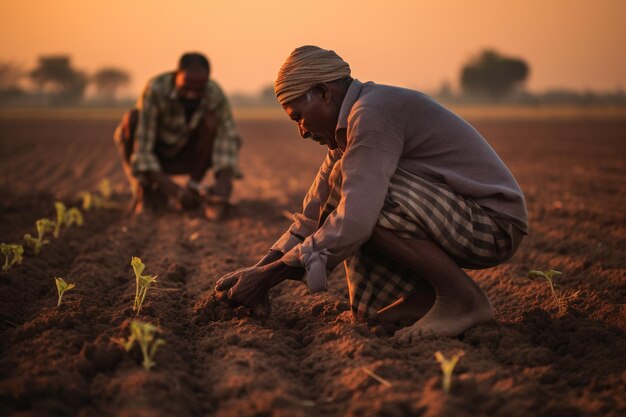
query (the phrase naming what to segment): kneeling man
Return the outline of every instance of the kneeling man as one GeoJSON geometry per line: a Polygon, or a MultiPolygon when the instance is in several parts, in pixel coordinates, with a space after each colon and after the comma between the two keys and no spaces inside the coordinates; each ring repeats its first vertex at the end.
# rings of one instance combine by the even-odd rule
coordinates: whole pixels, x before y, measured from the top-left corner
{"type": "Polygon", "coordinates": [[[208,218],[219,219],[225,214],[232,189],[232,179],[239,175],[238,165],[239,137],[236,131],[228,101],[217,83],[210,79],[210,66],[206,57],[198,53],[186,53],[180,58],[177,70],[161,74],[150,80],[137,104],[137,108],[127,113],[115,132],[114,139],[120,151],[123,165],[134,195],[133,210],[137,213],[147,209],[158,209],[167,204],[168,200],[185,209],[191,209],[203,205],[208,218]],[[208,169],[213,170],[215,178],[214,185],[210,188],[200,185],[208,169]],[[170,175],[186,175],[189,179],[183,188],[171,179],[170,175]]]}
{"type": "Polygon", "coordinates": [[[311,292],[325,290],[327,273],[344,261],[348,284],[351,311],[356,320],[372,319],[388,321],[410,319],[416,322],[396,335],[401,339],[410,340],[418,335],[457,336],[474,325],[493,319],[493,309],[487,296],[462,268],[488,268],[504,262],[514,254],[528,230],[527,211],[523,194],[512,174],[485,139],[468,123],[427,96],[416,91],[352,79],[348,64],[332,51],[313,46],[303,46],[293,51],[279,71],[274,90],[286,113],[297,125],[301,135],[328,147],[329,151],[304,201],[302,212],[294,216],[295,221],[259,263],[222,277],[217,284],[218,295],[232,303],[250,306],[265,302],[269,288],[287,279],[305,279],[311,292]]]}

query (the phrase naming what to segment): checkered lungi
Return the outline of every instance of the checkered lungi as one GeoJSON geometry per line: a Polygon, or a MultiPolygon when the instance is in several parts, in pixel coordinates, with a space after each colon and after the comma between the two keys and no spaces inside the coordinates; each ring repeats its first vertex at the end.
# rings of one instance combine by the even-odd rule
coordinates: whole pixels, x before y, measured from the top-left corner
{"type": "MultiPolygon", "coordinates": [[[[512,256],[517,246],[514,242],[512,225],[501,221],[497,222],[474,201],[456,194],[445,184],[428,181],[405,170],[398,168],[392,177],[384,206],[378,220],[378,225],[396,232],[400,237],[435,241],[460,267],[477,269],[491,267],[501,263],[512,256]]],[[[421,278],[412,271],[380,254],[360,250],[344,262],[347,278],[352,315],[359,321],[373,316],[377,311],[402,297],[408,296],[419,286],[421,278]]],[[[338,206],[341,190],[341,161],[337,161],[329,178],[331,193],[325,204],[320,221],[320,226],[329,214],[338,206]]]]}

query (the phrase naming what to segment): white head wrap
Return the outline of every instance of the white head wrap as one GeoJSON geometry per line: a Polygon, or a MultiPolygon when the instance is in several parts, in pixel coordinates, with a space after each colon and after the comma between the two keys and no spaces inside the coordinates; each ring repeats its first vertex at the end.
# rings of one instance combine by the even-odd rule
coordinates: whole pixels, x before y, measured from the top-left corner
{"type": "Polygon", "coordinates": [[[327,50],[316,46],[306,45],[295,49],[280,68],[274,86],[274,90],[277,98],[281,104],[287,103],[299,97],[308,91],[310,88],[319,83],[330,82],[350,76],[351,72],[348,64],[332,50],[327,50]]]}

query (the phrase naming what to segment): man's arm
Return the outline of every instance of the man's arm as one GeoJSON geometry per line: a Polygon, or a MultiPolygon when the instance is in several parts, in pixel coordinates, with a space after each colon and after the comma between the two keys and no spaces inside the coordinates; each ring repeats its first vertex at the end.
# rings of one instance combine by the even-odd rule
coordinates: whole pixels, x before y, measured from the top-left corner
{"type": "MultiPolygon", "coordinates": [[[[233,303],[252,307],[264,300],[268,290],[286,279],[301,279],[305,276],[310,292],[325,290],[327,269],[331,269],[360,247],[370,236],[375,226],[386,197],[390,179],[396,169],[403,147],[402,136],[394,132],[392,128],[379,120],[373,124],[377,129],[372,128],[366,123],[360,126],[357,119],[352,127],[347,149],[342,159],[342,182],[341,199],[338,206],[328,217],[320,228],[290,250],[278,260],[261,266],[246,269],[218,281],[216,288],[221,297],[233,303]]],[[[367,117],[373,119],[377,118],[375,114],[367,117]]],[[[270,253],[264,259],[269,260],[270,253]]],[[[317,204],[318,212],[321,204],[317,204]]]]}
{"type": "Polygon", "coordinates": [[[274,282],[273,286],[289,277],[293,279],[300,279],[304,274],[305,270],[300,266],[291,266],[279,261],[284,254],[303,241],[308,236],[315,232],[318,226],[319,217],[330,192],[329,176],[337,161],[342,155],[338,152],[329,151],[317,174],[315,179],[304,199],[302,213],[294,214],[294,222],[289,228],[278,240],[264,257],[252,267],[244,268],[224,275],[216,283],[217,292],[223,292],[232,287],[238,292],[243,292],[236,298],[245,304],[244,300],[258,300],[258,293],[264,294],[266,282],[274,282]],[[247,284],[239,285],[243,274],[253,278],[243,279],[247,284]],[[255,287],[256,279],[251,276],[259,276],[259,287],[255,287]],[[282,277],[279,281],[275,282],[276,277],[282,277]],[[250,288],[257,288],[251,291],[250,288]]]}
{"type": "Polygon", "coordinates": [[[329,177],[336,163],[342,157],[339,151],[329,151],[320,167],[316,176],[303,201],[303,207],[301,212],[293,215],[293,222],[285,233],[272,245],[271,250],[280,252],[284,254],[298,244],[302,243],[304,239],[312,234],[317,230],[321,213],[324,205],[328,198],[330,191],[329,177]]]}
{"type": "Polygon", "coordinates": [[[135,145],[130,161],[131,168],[134,175],[140,177],[143,175],[147,175],[151,172],[159,172],[161,169],[158,159],[155,154],[154,150],[157,132],[158,110],[158,104],[150,82],[146,87],[138,104],[138,124],[135,145]]]}
{"type": "Polygon", "coordinates": [[[384,203],[388,189],[390,179],[396,169],[403,150],[403,135],[380,114],[369,109],[359,109],[350,119],[348,143],[342,161],[342,186],[340,203],[316,232],[297,245],[282,257],[281,261],[289,265],[306,267],[307,273],[307,283],[311,291],[318,291],[325,288],[327,272],[356,251],[370,236],[376,224],[384,203]]]}

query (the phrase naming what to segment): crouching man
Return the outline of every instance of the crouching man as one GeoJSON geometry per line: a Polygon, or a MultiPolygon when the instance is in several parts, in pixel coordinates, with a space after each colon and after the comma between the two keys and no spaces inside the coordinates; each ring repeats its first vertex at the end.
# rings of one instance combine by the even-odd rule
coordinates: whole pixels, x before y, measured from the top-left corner
{"type": "Polygon", "coordinates": [[[130,183],[134,198],[131,209],[137,214],[145,210],[158,210],[166,206],[168,201],[183,209],[203,208],[207,217],[215,220],[221,218],[226,214],[232,189],[233,178],[239,176],[238,159],[240,140],[233,121],[229,104],[219,85],[210,79],[210,67],[207,58],[197,53],[186,53],[181,57],[176,71],[163,73],[150,80],[137,103],[137,107],[126,114],[113,135],[120,152],[125,173],[130,183]],[[212,187],[202,185],[203,177],[210,168],[215,178],[212,187]],[[172,180],[171,175],[186,175],[189,179],[184,187],[172,180]]]}
{"type": "Polygon", "coordinates": [[[254,266],[230,273],[219,280],[215,288],[220,297],[234,304],[253,306],[265,301],[269,289],[286,279],[304,279],[312,293],[325,289],[327,274],[342,261],[345,265],[352,314],[358,321],[370,318],[384,321],[415,320],[415,324],[397,332],[396,338],[407,340],[420,336],[457,336],[474,325],[493,319],[494,313],[488,297],[462,268],[489,268],[504,262],[514,254],[528,230],[526,205],[522,192],[512,174],[485,139],[469,124],[424,94],[411,90],[352,79],[349,65],[334,52],[313,46],[303,46],[293,51],[279,71],[274,91],[287,114],[297,125],[301,135],[328,147],[329,151],[304,201],[302,212],[294,216],[294,222],[263,259],[254,266]]]}

